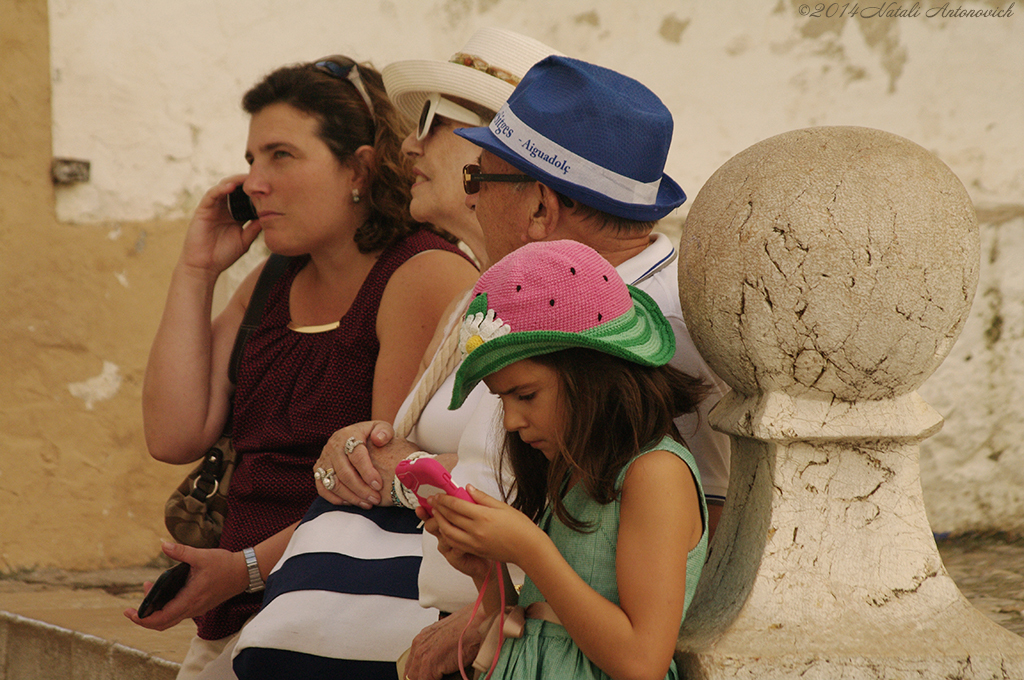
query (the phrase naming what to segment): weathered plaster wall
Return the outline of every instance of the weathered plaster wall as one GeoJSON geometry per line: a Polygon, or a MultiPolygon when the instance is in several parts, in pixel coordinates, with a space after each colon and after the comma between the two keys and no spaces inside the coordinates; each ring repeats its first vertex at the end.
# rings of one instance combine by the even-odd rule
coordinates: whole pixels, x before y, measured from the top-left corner
{"type": "MultiPolygon", "coordinates": [[[[223,173],[243,169],[244,118],[237,104],[242,91],[264,72],[284,62],[343,52],[383,64],[400,58],[447,57],[480,25],[499,25],[529,33],[571,55],[602,63],[637,77],[661,95],[676,116],[677,132],[668,171],[693,194],[723,161],[757,141],[786,130],[813,125],[854,124],[885,129],[934,150],[968,185],[976,202],[1019,202],[1024,194],[1024,169],[1010,149],[1024,149],[1024,103],[1018,87],[1024,77],[1024,6],[1008,18],[804,17],[797,1],[736,0],[727,4],[672,0],[627,3],[620,0],[460,0],[284,3],[277,0],[183,0],[155,5],[119,0],[50,0],[55,152],[93,160],[93,181],[58,195],[58,216],[68,220],[143,219],[186,214],[198,195],[223,173]]],[[[978,10],[999,7],[999,2],[966,2],[963,6],[978,10]]]]}
{"type": "Polygon", "coordinates": [[[37,566],[80,568],[146,562],[156,554],[160,535],[158,504],[181,473],[154,465],[145,452],[141,429],[139,386],[146,356],[173,261],[180,242],[181,223],[94,224],[78,226],[59,223],[54,217],[54,189],[49,180],[51,148],[49,38],[46,1],[1,1],[0,6],[0,267],[0,523],[0,573],[37,566]]]}
{"type": "Polygon", "coordinates": [[[922,443],[922,481],[929,518],[935,531],[953,532],[971,530],[1011,529],[1020,532],[1024,527],[1024,269],[1020,265],[1024,249],[1024,207],[1018,204],[999,207],[978,206],[981,243],[980,279],[969,319],[950,356],[918,392],[947,419],[942,431],[922,443]]]}
{"type": "MultiPolygon", "coordinates": [[[[637,76],[662,96],[676,116],[676,134],[668,169],[692,197],[722,163],[751,144],[781,132],[814,125],[859,125],[891,131],[934,151],[960,177],[977,207],[982,227],[981,283],[968,324],[951,355],[920,392],[947,419],[942,433],[922,443],[923,492],[935,530],[1024,529],[1024,349],[1024,278],[1018,265],[1024,246],[1024,6],[1001,18],[925,16],[941,2],[921,3],[919,17],[849,16],[837,16],[843,4],[822,7],[821,17],[805,16],[798,1],[739,0],[729,3],[664,0],[628,3],[617,0],[401,0],[355,1],[197,0],[151,3],[114,0],[0,0],[0,149],[0,284],[0,341],[6,349],[0,373],[0,571],[39,565],[82,567],[148,561],[157,551],[163,499],[182,472],[149,461],[142,442],[139,392],[148,344],[156,326],[186,216],[207,186],[223,175],[242,171],[246,124],[237,100],[251,82],[278,64],[340,52],[382,64],[405,58],[447,58],[481,25],[500,25],[529,34],[567,53],[637,76]],[[54,190],[47,179],[52,134],[52,155],[90,160],[91,182],[54,190]]],[[[1009,2],[964,2],[964,10],[1008,9],[1009,2]]],[[[670,229],[684,217],[687,206],[666,225],[670,229]]]]}

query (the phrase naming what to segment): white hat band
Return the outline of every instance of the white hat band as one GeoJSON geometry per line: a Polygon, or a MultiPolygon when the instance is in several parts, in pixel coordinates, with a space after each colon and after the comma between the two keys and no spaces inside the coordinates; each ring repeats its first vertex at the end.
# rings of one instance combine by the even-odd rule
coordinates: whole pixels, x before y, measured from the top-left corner
{"type": "Polygon", "coordinates": [[[586,188],[619,202],[642,205],[655,205],[662,179],[644,183],[616,173],[575,154],[540,134],[521,121],[506,104],[496,115],[489,126],[490,131],[509,149],[533,165],[574,185],[586,188]]]}

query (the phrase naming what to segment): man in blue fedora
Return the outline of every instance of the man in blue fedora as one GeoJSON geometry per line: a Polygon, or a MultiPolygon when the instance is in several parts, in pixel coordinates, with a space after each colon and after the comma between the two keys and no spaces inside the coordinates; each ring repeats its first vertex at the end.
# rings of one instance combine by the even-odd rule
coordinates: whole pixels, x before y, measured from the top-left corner
{"type": "MultiPolygon", "coordinates": [[[[529,175],[528,182],[539,182],[588,208],[589,217],[596,212],[606,213],[614,222],[654,223],[687,200],[684,191],[663,172],[674,128],[671,114],[658,97],[641,83],[605,68],[564,57],[550,57],[533,66],[488,128],[460,129],[456,133],[483,148],[482,166],[491,155],[517,169],[515,174],[529,175]]],[[[471,187],[487,194],[487,179],[467,180],[471,187]]]]}
{"type": "MultiPolygon", "coordinates": [[[[676,251],[667,236],[653,232],[656,223],[687,199],[681,188],[663,172],[674,128],[671,115],[659,98],[641,83],[610,70],[581,61],[558,56],[546,58],[531,68],[487,128],[464,128],[455,132],[481,147],[480,161],[463,169],[468,205],[474,208],[483,231],[488,258],[493,263],[529,241],[572,239],[592,247],[614,266],[624,280],[651,295],[674,327],[677,349],[671,364],[716,386],[696,416],[680,418],[676,423],[698,463],[709,507],[709,529],[714,531],[728,485],[729,438],[710,429],[707,414],[726,389],[699,355],[685,327],[680,308],[676,251]]],[[[469,483],[495,496],[501,401],[479,385],[456,412],[447,411],[455,370],[431,371],[447,360],[443,349],[434,354],[424,376],[441,373],[432,387],[423,376],[400,411],[395,429],[406,436],[394,436],[390,428],[379,423],[349,427],[334,436],[339,443],[352,437],[369,447],[356,445],[346,454],[328,456],[340,480],[329,501],[354,503],[405,504],[409,495],[393,478],[394,465],[406,455],[442,454],[439,459],[452,470],[452,480],[461,487],[469,483]]],[[[421,604],[452,614],[417,635],[402,674],[411,680],[434,679],[457,670],[457,641],[469,618],[476,591],[471,579],[455,571],[437,551],[435,539],[425,532],[419,582],[421,604]]],[[[478,642],[475,625],[464,641],[464,664],[471,660],[478,642]]],[[[450,317],[459,321],[466,310],[463,306],[450,317]]]]}

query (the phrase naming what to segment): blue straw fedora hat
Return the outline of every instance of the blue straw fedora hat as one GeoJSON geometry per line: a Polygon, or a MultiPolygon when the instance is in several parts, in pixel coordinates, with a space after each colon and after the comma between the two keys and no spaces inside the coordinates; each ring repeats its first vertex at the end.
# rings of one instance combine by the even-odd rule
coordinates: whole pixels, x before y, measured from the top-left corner
{"type": "Polygon", "coordinates": [[[488,127],[458,129],[456,133],[490,152],[559,193],[598,210],[630,220],[647,221],[659,220],[687,200],[684,192],[664,171],[673,131],[672,115],[659,98],[638,81],[603,67],[561,56],[549,56],[532,67],[488,127]]]}

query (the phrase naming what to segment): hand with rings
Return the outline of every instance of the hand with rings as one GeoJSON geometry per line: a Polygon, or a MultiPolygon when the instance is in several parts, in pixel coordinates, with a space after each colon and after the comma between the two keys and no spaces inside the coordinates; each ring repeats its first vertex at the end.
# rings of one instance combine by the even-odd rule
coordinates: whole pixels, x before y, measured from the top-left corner
{"type": "Polygon", "coordinates": [[[335,472],[334,484],[330,486],[317,484],[317,489],[321,496],[333,504],[351,504],[367,509],[380,505],[392,505],[391,489],[394,467],[398,462],[418,448],[404,440],[395,441],[391,425],[383,421],[367,421],[353,424],[335,432],[327,442],[316,465],[325,471],[331,467],[335,472]]]}
{"type": "Polygon", "coordinates": [[[335,472],[333,468],[329,468],[317,467],[314,473],[314,477],[315,481],[319,481],[323,484],[324,488],[330,491],[334,488],[337,483],[337,480],[335,472]]]}

